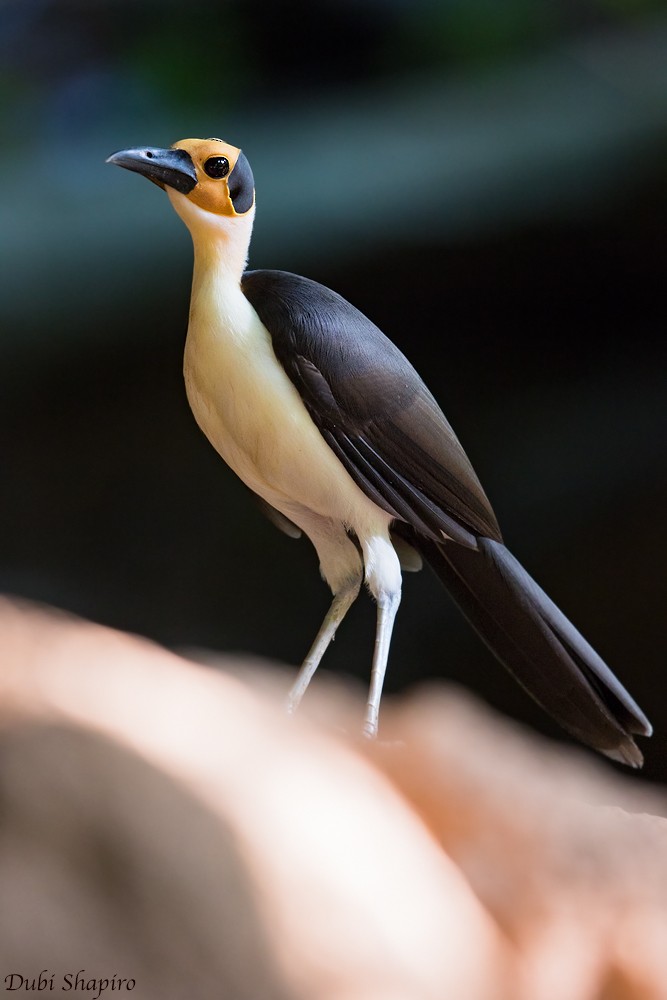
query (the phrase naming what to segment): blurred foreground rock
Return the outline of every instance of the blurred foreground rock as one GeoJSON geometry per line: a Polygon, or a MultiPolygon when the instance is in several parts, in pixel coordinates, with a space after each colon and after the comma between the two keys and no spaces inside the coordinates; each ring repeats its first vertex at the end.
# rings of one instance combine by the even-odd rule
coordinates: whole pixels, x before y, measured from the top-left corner
{"type": "Polygon", "coordinates": [[[373,746],[336,734],[336,726],[355,732],[360,708],[352,698],[314,693],[298,719],[286,719],[273,681],[248,684],[163,651],[150,643],[40,609],[0,602],[0,887],[0,979],[20,996],[45,969],[57,993],[80,969],[90,998],[109,997],[119,978],[136,982],[131,995],[147,1000],[271,1000],[432,1000],[650,1000],[667,997],[667,826],[665,797],[573,750],[558,750],[516,730],[459,694],[439,689],[384,707],[384,743],[373,746]]]}

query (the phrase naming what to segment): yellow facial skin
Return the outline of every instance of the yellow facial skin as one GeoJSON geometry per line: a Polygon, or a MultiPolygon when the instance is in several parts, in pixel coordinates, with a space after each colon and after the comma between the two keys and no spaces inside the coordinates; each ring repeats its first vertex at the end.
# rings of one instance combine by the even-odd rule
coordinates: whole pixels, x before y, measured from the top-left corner
{"type": "Polygon", "coordinates": [[[177,141],[171,148],[185,150],[191,157],[196,169],[198,183],[186,197],[193,203],[205,211],[214,214],[232,217],[247,213],[237,213],[234,208],[229,190],[229,181],[241,150],[219,139],[201,139],[191,138],[177,141]],[[225,178],[209,178],[204,169],[204,164],[211,156],[225,156],[229,162],[230,170],[225,178]]]}

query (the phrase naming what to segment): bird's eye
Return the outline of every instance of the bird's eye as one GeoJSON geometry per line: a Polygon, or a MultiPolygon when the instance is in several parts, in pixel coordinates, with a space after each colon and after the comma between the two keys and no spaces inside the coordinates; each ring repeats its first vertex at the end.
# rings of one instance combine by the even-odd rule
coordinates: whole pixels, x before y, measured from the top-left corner
{"type": "Polygon", "coordinates": [[[228,174],[230,169],[229,162],[225,156],[212,156],[207,159],[204,164],[204,171],[210,178],[219,179],[224,178],[228,174]]]}

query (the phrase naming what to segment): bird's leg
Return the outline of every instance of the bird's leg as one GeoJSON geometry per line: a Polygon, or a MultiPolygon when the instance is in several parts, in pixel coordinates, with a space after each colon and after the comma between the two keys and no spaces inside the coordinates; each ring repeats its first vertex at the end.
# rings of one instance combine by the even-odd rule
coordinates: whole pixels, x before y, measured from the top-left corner
{"type": "Polygon", "coordinates": [[[313,644],[303,663],[296,680],[288,695],[287,709],[290,714],[294,712],[301,700],[326,650],[334,638],[337,629],[354,601],[358,595],[361,583],[361,576],[359,575],[346,583],[335,595],[313,644]]]}
{"type": "Polygon", "coordinates": [[[380,594],[377,599],[377,618],[376,635],[369,693],[363,731],[364,736],[373,739],[377,736],[379,709],[387,663],[394,621],[400,603],[401,595],[401,590],[386,594],[380,594]]]}
{"type": "Polygon", "coordinates": [[[394,620],[401,600],[401,569],[399,559],[387,531],[377,533],[361,540],[364,562],[365,577],[367,586],[377,603],[377,614],[376,635],[370,685],[363,731],[364,736],[372,739],[377,736],[379,708],[386,669],[394,620]]]}

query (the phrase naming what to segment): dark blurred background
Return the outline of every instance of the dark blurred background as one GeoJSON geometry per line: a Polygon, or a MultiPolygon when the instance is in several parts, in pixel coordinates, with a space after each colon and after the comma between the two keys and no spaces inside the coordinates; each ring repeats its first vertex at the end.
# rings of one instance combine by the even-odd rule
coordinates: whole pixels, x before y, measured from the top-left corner
{"type": "MultiPolygon", "coordinates": [[[[255,171],[259,206],[250,265],[296,270],[336,288],[375,320],[411,358],[443,405],[486,486],[510,547],[618,672],[657,726],[647,752],[647,776],[667,780],[667,350],[664,336],[667,199],[667,4],[638,0],[374,0],[208,2],[160,0],[4,0],[0,5],[0,95],[2,99],[0,371],[0,587],[181,648],[201,647],[261,654],[297,664],[313,637],[330,599],[308,542],[289,540],[269,524],[200,434],[188,410],[180,373],[192,267],[189,235],[158,188],[103,163],[112,150],[137,144],[166,145],[182,137],[219,135],[243,147],[255,171]]],[[[553,735],[556,730],[496,664],[427,571],[406,577],[386,687],[394,692],[427,677],[453,678],[507,712],[553,735]]],[[[368,679],[375,611],[366,597],[353,607],[325,666],[368,679]]]]}

